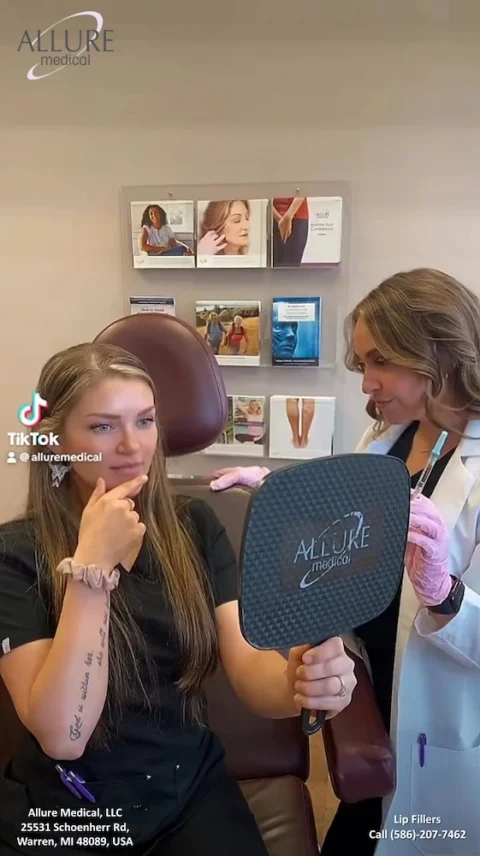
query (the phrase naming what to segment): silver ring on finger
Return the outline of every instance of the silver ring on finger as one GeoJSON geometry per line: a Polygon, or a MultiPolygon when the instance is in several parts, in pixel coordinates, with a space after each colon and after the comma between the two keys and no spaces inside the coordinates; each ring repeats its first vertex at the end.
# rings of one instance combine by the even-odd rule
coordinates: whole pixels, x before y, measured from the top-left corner
{"type": "Polygon", "coordinates": [[[340,682],[340,689],[336,694],[337,697],[343,698],[345,697],[347,693],[347,689],[344,681],[342,677],[340,676],[336,676],[340,682]]]}

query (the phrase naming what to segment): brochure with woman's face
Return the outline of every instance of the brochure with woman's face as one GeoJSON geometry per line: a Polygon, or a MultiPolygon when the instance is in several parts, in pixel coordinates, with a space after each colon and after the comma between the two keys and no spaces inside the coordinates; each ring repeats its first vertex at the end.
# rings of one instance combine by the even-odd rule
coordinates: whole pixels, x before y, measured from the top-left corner
{"type": "Polygon", "coordinates": [[[210,347],[219,365],[230,366],[234,365],[255,366],[260,365],[260,315],[261,303],[257,301],[240,300],[236,301],[214,300],[205,300],[196,302],[196,329],[210,347]]]}
{"type": "Polygon", "coordinates": [[[269,457],[274,458],[307,459],[331,455],[333,447],[335,412],[335,397],[274,395],[270,399],[270,423],[269,430],[270,442],[269,457]]]}
{"type": "Polygon", "coordinates": [[[230,456],[264,457],[265,453],[266,432],[265,415],[265,396],[238,396],[228,395],[228,423],[216,443],[206,449],[204,453],[230,456]]]}
{"type": "Polygon", "coordinates": [[[134,268],[160,268],[175,269],[195,266],[194,236],[194,201],[165,201],[151,200],[146,202],[131,202],[131,223],[132,247],[134,268]]]}
{"type": "Polygon", "coordinates": [[[197,204],[197,267],[242,268],[262,268],[267,266],[267,220],[268,200],[222,200],[200,201],[197,204]]]}

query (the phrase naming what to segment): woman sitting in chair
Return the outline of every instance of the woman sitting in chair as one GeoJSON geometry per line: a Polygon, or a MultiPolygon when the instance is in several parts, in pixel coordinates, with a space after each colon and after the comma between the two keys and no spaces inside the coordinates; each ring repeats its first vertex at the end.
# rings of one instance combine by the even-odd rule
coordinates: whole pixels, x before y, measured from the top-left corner
{"type": "Polygon", "coordinates": [[[142,364],[125,350],[109,345],[83,344],[54,355],[41,371],[37,390],[46,403],[37,431],[59,435],[54,451],[70,463],[31,462],[27,510],[23,518],[0,526],[0,672],[26,731],[24,741],[0,777],[0,851],[5,854],[37,852],[21,828],[34,817],[46,825],[42,835],[60,855],[103,851],[107,843],[129,845],[129,854],[209,856],[267,856],[262,838],[236,782],[227,775],[221,744],[208,728],[202,686],[220,659],[237,694],[258,714],[272,718],[295,717],[302,708],[328,710],[331,717],[348,705],[355,683],[352,664],[338,637],[312,649],[292,649],[287,662],[279,653],[253,650],[241,636],[238,617],[236,560],[225,532],[209,506],[200,501],[173,501],[159,442],[154,385],[142,364]],[[77,834],[65,845],[69,830],[56,833],[54,816],[41,811],[83,808],[100,812],[91,817],[88,846],[80,846],[77,834]],[[116,810],[123,837],[116,835],[105,809],[116,810]]]}

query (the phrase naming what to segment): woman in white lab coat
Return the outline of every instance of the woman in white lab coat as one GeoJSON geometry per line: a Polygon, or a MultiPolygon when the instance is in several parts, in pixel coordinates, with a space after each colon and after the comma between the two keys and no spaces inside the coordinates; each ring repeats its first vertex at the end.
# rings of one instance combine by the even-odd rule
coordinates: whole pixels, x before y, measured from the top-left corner
{"type": "MultiPolygon", "coordinates": [[[[480,532],[480,303],[476,297],[447,275],[428,269],[393,276],[368,295],[347,319],[347,367],[363,372],[363,392],[369,396],[367,410],[376,422],[360,442],[358,452],[394,454],[405,459],[414,486],[442,429],[449,430],[448,440],[423,492],[430,497],[431,526],[423,526],[432,560],[430,567],[419,547],[409,547],[405,580],[394,604],[379,618],[357,631],[371,657],[374,683],[384,718],[390,719],[385,697],[391,685],[391,733],[397,758],[397,787],[394,797],[384,803],[382,836],[375,851],[376,856],[426,854],[452,856],[480,855],[480,814],[477,807],[480,784],[480,532]]],[[[328,856],[335,831],[333,824],[324,849],[328,856]]]]}
{"type": "MultiPolygon", "coordinates": [[[[392,605],[378,618],[355,631],[369,660],[376,697],[393,742],[397,760],[397,784],[395,794],[383,801],[371,800],[353,805],[341,804],[321,850],[327,856],[353,853],[357,856],[478,856],[480,850],[480,300],[448,275],[428,268],[395,275],[372,291],[352,312],[346,321],[347,367],[363,374],[363,392],[369,396],[367,411],[375,421],[360,441],[358,452],[395,455],[405,460],[414,487],[443,428],[450,433],[420,499],[413,502],[404,581],[392,605]]],[[[218,489],[239,481],[248,482],[248,472],[227,475],[212,485],[218,489]]]]}

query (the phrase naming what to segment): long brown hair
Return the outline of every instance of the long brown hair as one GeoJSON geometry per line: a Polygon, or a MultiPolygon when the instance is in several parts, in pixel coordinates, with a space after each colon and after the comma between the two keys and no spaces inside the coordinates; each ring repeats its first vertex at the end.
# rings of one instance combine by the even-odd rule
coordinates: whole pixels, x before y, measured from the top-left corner
{"type": "MultiPolygon", "coordinates": [[[[250,217],[251,210],[249,200],[229,200],[227,201],[212,201],[208,202],[203,215],[200,233],[200,239],[204,237],[209,231],[214,231],[219,235],[221,234],[231,210],[233,204],[237,201],[241,202],[246,208],[247,213],[250,217]]],[[[248,253],[248,246],[240,247],[240,255],[248,253]]],[[[225,250],[221,250],[217,255],[223,255],[225,250]]]]}
{"type": "MultiPolygon", "coordinates": [[[[349,370],[360,371],[360,362],[354,350],[354,329],[359,318],[365,323],[380,353],[393,363],[416,371],[428,380],[425,407],[428,419],[440,429],[459,433],[454,427],[440,423],[436,412],[439,398],[447,382],[455,397],[455,407],[442,406],[453,413],[463,412],[467,418],[480,415],[480,301],[471,291],[450,276],[438,270],[423,268],[396,274],[384,281],[364,298],[347,317],[345,324],[346,351],[345,364],[349,370]]],[[[366,411],[376,421],[375,434],[381,433],[387,427],[373,401],[369,400],[366,411]]]]}
{"type": "MultiPolygon", "coordinates": [[[[149,480],[137,498],[137,510],[146,527],[146,541],[151,559],[149,572],[153,580],[163,582],[174,619],[182,660],[181,677],[177,685],[183,696],[185,715],[199,722],[202,712],[201,687],[205,677],[213,671],[218,661],[218,654],[213,609],[213,598],[204,563],[197,550],[185,506],[174,502],[169,487],[160,440],[149,471],[149,480]]],[[[39,589],[58,621],[65,593],[66,579],[55,571],[62,558],[73,555],[76,548],[81,511],[68,474],[58,489],[53,487],[48,463],[31,461],[30,467],[26,515],[35,537],[39,589]]],[[[41,371],[36,391],[49,403],[36,430],[45,433],[52,432],[61,436],[67,415],[87,390],[107,377],[141,380],[148,385],[156,398],[154,385],[141,361],[131,354],[116,346],[86,343],[69,348],[51,357],[41,371]]],[[[107,745],[110,733],[126,705],[141,693],[146,706],[152,707],[152,698],[142,683],[138,666],[139,662],[146,663],[150,680],[158,687],[154,664],[120,586],[112,592],[111,605],[109,659],[109,681],[106,706],[93,736],[94,745],[107,745]]]]}

